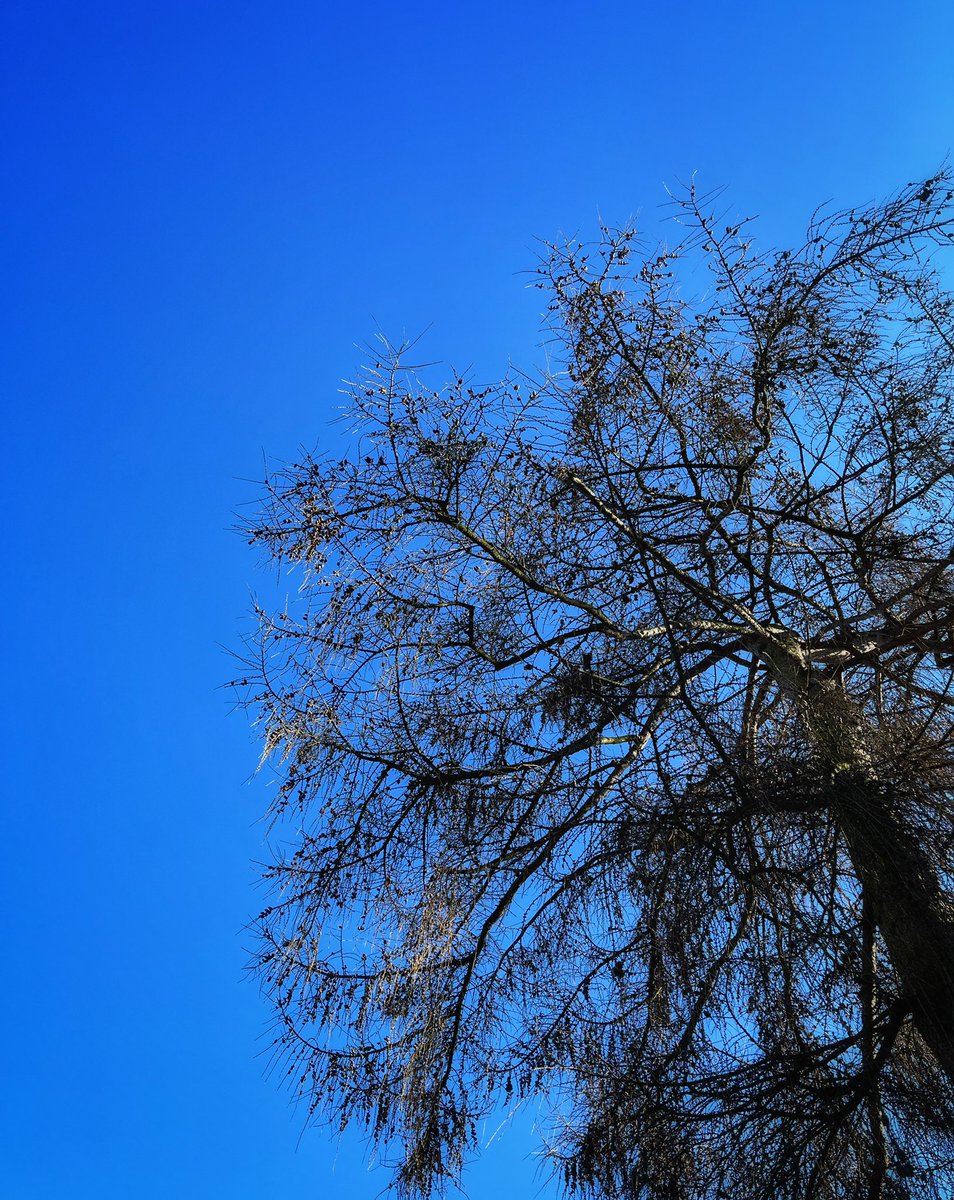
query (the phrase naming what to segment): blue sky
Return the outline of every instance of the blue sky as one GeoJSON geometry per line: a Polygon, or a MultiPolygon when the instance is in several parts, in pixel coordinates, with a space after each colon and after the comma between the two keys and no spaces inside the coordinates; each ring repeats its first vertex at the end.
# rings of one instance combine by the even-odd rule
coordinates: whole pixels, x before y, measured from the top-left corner
{"type": "MultiPolygon", "coordinates": [[[[267,1013],[245,971],[245,919],[261,905],[251,860],[263,856],[265,780],[249,780],[258,752],[221,686],[234,669],[225,652],[247,633],[250,592],[274,587],[230,526],[261,476],[263,454],[288,459],[300,444],[345,450],[339,380],[353,374],[369,337],[424,333],[424,355],[493,379],[514,362],[538,365],[541,296],[525,285],[543,239],[639,215],[648,236],[664,236],[664,184],[729,185],[728,203],[758,215],[765,242],[792,240],[818,201],[865,202],[935,168],[954,149],[954,9],[948,2],[799,4],[681,3],[331,5],[282,3],[6,3],[1,25],[3,323],[0,392],[4,409],[3,556],[7,597],[3,889],[0,1192],[14,1200],[314,1196],[377,1197],[388,1177],[365,1168],[360,1141],[309,1131],[266,1071],[267,1013]]],[[[523,1128],[500,1139],[466,1178],[471,1197],[545,1193],[523,1128]]]]}

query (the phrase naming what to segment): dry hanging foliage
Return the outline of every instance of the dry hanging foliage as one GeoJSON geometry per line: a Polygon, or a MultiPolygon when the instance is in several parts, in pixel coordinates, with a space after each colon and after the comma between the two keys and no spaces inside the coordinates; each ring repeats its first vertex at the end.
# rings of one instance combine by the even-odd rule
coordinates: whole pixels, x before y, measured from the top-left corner
{"type": "Polygon", "coordinates": [[[340,464],[309,457],[273,477],[250,537],[272,560],[300,567],[301,589],[287,612],[262,615],[250,685],[281,780],[275,812],[298,841],[268,869],[275,901],[261,916],[260,970],[278,1015],[277,1051],[314,1117],[360,1126],[398,1154],[397,1183],[422,1195],[458,1176],[486,1113],[542,1095],[554,1114],[549,1152],[568,1191],[655,1200],[949,1197],[954,1189],[954,905],[952,899],[954,580],[952,309],[932,270],[932,253],[954,237],[949,176],[944,172],[869,209],[815,217],[800,249],[757,253],[746,225],[724,227],[693,192],[681,201],[682,245],[651,254],[631,231],[605,231],[598,247],[556,246],[541,271],[556,349],[552,372],[479,390],[458,377],[440,391],[426,388],[391,346],[352,390],[361,451],[340,464]],[[710,269],[707,291],[686,301],[676,281],[682,265],[710,269]]]}

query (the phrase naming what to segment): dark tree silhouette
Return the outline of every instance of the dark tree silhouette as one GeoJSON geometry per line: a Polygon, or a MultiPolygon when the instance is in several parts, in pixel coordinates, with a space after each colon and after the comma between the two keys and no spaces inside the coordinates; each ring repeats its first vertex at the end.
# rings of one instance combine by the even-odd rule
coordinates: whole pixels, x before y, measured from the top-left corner
{"type": "Polygon", "coordinates": [[[568,1190],[613,1198],[949,1197],[954,1191],[954,687],[954,509],[952,505],[954,322],[931,259],[954,235],[949,175],[944,171],[872,208],[815,217],[799,250],[758,253],[745,223],[726,227],[692,191],[678,205],[684,239],[676,249],[648,252],[632,231],[605,231],[598,247],[554,246],[538,277],[549,298],[553,344],[550,371],[479,390],[460,377],[438,391],[422,385],[402,348],[388,347],[352,393],[361,451],[340,464],[308,457],[268,480],[266,505],[249,533],[274,561],[299,565],[301,588],[285,612],[262,615],[251,688],[280,777],[275,810],[297,841],[268,871],[275,903],[262,914],[259,967],[278,1016],[276,1050],[313,1117],[356,1123],[396,1152],[398,1185],[422,1194],[458,1175],[483,1114],[542,1095],[553,1112],[549,1152],[568,1190]]]}

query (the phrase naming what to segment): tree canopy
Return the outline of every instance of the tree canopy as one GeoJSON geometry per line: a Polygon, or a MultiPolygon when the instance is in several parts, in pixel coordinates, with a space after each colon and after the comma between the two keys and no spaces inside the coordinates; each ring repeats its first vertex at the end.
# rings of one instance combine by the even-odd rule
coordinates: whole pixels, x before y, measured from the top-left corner
{"type": "Polygon", "coordinates": [[[277,1016],[275,1051],[314,1118],[356,1124],[395,1155],[398,1185],[423,1196],[461,1173],[482,1116],[543,1097],[552,1117],[547,1152],[568,1192],[647,1200],[943,1197],[954,1190],[954,686],[954,507],[952,503],[954,320],[933,259],[954,237],[951,179],[944,171],[866,209],[816,213],[801,246],[760,251],[750,225],[711,216],[714,201],[691,190],[676,202],[680,243],[654,250],[633,229],[603,230],[598,245],[554,244],[537,275],[548,302],[549,369],[481,388],[461,376],[433,389],[412,363],[413,347],[386,345],[351,391],[358,450],[343,462],[312,454],[272,475],[249,537],[274,561],[298,567],[300,587],[283,612],[263,612],[247,683],[278,778],[274,815],[285,840],[266,873],[275,891],[260,919],[259,969],[277,1016]]]}

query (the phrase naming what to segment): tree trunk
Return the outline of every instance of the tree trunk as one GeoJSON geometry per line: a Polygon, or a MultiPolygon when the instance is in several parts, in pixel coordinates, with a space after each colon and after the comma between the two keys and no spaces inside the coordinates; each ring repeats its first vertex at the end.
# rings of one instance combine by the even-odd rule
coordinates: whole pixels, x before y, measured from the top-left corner
{"type": "Polygon", "coordinates": [[[869,749],[870,730],[864,715],[830,676],[812,667],[794,641],[767,649],[764,657],[777,682],[796,698],[822,766],[832,774],[832,812],[847,843],[856,876],[911,1010],[914,1024],[950,1081],[954,1083],[954,899],[944,891],[935,862],[931,861],[904,815],[904,798],[879,779],[869,749]]]}
{"type": "Polygon", "coordinates": [[[902,983],[904,997],[910,1004],[915,1025],[949,1079],[954,1083],[954,905],[941,887],[937,871],[896,807],[876,782],[857,775],[837,781],[834,811],[849,848],[855,871],[893,966],[902,983]]]}

